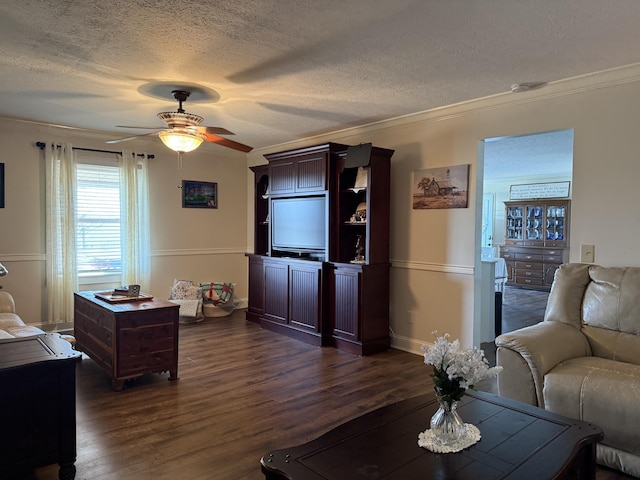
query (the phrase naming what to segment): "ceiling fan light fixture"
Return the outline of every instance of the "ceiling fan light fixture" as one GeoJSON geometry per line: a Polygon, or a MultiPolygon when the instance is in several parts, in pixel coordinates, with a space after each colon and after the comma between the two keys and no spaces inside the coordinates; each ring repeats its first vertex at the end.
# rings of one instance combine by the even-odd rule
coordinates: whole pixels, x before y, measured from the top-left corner
{"type": "Polygon", "coordinates": [[[192,93],[187,90],[172,90],[173,97],[179,102],[178,110],[174,112],[161,112],[156,115],[168,126],[160,131],[157,127],[127,126],[119,126],[123,128],[130,128],[151,129],[156,131],[142,135],[136,135],[125,138],[107,141],[107,143],[116,143],[135,139],[139,137],[150,136],[158,136],[167,147],[180,154],[192,151],[199,147],[201,143],[205,141],[243,152],[250,152],[253,148],[225,138],[218,135],[234,135],[229,130],[219,127],[200,126],[204,117],[186,112],[183,108],[183,104],[192,93]]]}
{"type": "Polygon", "coordinates": [[[170,126],[197,126],[203,121],[203,117],[198,115],[182,111],[183,112],[177,111],[179,112],[161,112],[156,115],[170,126]]]}
{"type": "Polygon", "coordinates": [[[181,132],[173,130],[159,132],[161,133],[157,134],[165,145],[172,150],[181,153],[185,153],[190,152],[198,148],[203,141],[203,138],[197,134],[181,132]]]}

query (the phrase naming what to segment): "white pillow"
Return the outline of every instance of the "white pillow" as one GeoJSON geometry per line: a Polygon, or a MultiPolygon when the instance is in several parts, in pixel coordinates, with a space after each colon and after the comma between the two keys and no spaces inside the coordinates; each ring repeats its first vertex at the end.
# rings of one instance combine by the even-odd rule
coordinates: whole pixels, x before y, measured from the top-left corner
{"type": "Polygon", "coordinates": [[[183,300],[198,300],[201,296],[201,291],[199,287],[193,284],[193,282],[189,280],[176,280],[172,288],[171,293],[170,299],[183,300]]]}

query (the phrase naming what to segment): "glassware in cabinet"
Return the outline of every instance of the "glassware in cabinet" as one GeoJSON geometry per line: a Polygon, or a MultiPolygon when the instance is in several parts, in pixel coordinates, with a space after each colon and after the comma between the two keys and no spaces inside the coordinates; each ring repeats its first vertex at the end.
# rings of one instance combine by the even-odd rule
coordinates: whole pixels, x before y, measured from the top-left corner
{"type": "Polygon", "coordinates": [[[523,239],[523,208],[524,207],[520,206],[507,207],[507,217],[506,221],[507,225],[506,234],[506,239],[514,241],[523,239]]]}

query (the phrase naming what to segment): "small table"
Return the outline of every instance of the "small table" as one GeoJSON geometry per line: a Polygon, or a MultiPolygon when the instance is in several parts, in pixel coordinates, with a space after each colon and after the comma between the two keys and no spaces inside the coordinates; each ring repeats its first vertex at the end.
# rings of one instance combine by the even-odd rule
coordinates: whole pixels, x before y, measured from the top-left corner
{"type": "Polygon", "coordinates": [[[34,469],[56,463],[60,466],[58,478],[66,480],[75,478],[76,442],[76,415],[75,368],[81,354],[72,350],[70,343],[56,334],[44,334],[39,336],[0,340],[0,410],[3,414],[0,442],[0,478],[31,478],[34,469]]]}
{"type": "Polygon", "coordinates": [[[482,437],[478,443],[460,452],[451,454],[436,454],[418,446],[418,434],[428,428],[430,418],[436,412],[437,404],[434,395],[425,395],[393,404],[374,411],[341,425],[309,443],[268,453],[261,459],[261,468],[267,480],[351,480],[363,478],[410,480],[447,479],[494,479],[533,480],[566,478],[595,479],[595,445],[603,436],[601,429],[591,424],[571,419],[519,402],[482,392],[469,392],[460,403],[459,412],[463,420],[478,427],[482,437]]]}
{"type": "Polygon", "coordinates": [[[137,377],[148,372],[170,372],[169,380],[178,380],[178,335],[179,305],[163,300],[153,298],[141,300],[113,303],[95,297],[96,292],[87,291],[74,293],[74,335],[76,339],[76,349],[86,353],[90,357],[111,376],[113,389],[117,391],[122,390],[125,380],[137,377]]]}

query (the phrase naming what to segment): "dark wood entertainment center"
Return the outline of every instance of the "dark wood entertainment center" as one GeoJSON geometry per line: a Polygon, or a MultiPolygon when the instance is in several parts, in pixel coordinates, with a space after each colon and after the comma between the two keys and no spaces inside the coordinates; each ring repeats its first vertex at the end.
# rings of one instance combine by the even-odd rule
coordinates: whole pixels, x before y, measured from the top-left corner
{"type": "Polygon", "coordinates": [[[389,328],[389,293],[390,161],[393,150],[366,145],[350,146],[333,142],[314,146],[265,155],[268,164],[251,168],[255,178],[254,253],[248,254],[249,284],[247,320],[259,323],[262,327],[320,346],[333,346],[356,354],[367,355],[388,349],[390,345],[389,328]],[[287,201],[300,220],[273,217],[275,201],[279,211],[287,211],[287,201]],[[305,215],[300,199],[309,199],[316,209],[305,215]],[[320,201],[324,207],[324,213],[316,210],[320,201]],[[299,237],[300,249],[295,245],[299,237]]]}

